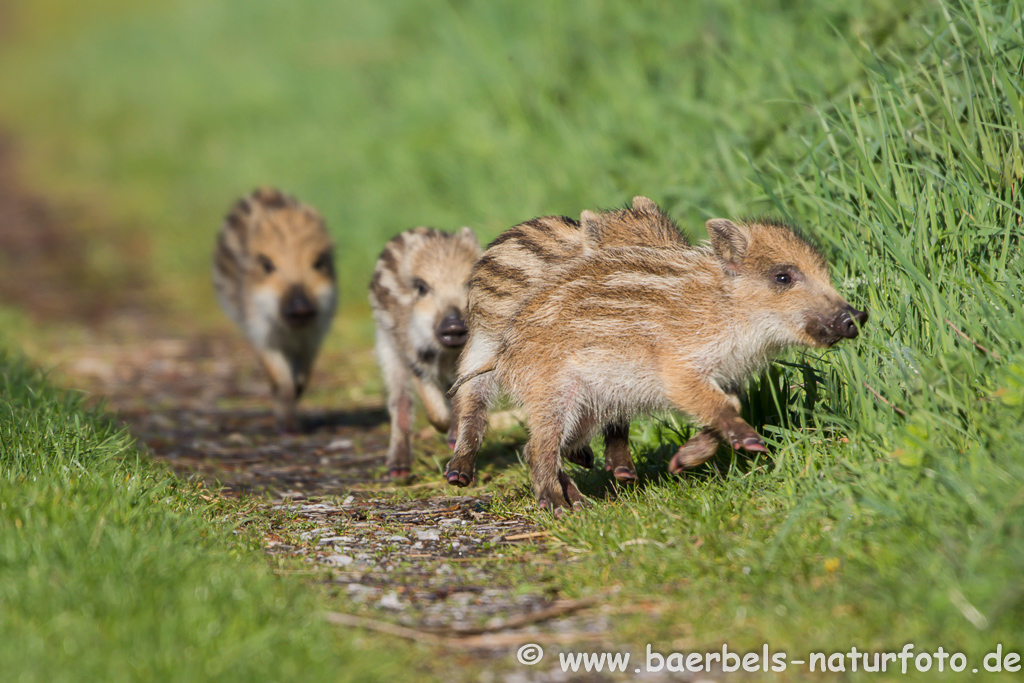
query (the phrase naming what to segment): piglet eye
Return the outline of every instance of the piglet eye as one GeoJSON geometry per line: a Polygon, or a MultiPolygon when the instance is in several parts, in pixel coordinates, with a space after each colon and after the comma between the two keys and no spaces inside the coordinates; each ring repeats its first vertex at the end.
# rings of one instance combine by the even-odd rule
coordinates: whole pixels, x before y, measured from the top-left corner
{"type": "Polygon", "coordinates": [[[427,294],[429,290],[429,287],[426,282],[421,279],[417,278],[413,280],[413,287],[419,296],[423,296],[427,294]]]}
{"type": "Polygon", "coordinates": [[[788,285],[792,284],[793,279],[791,274],[787,271],[777,273],[774,277],[775,284],[784,285],[788,285]]]}
{"type": "Polygon", "coordinates": [[[268,275],[274,272],[276,268],[274,264],[269,257],[262,254],[258,254],[256,258],[258,262],[264,273],[268,275]]]}
{"type": "Polygon", "coordinates": [[[330,252],[323,252],[318,258],[314,264],[314,269],[328,275],[331,273],[332,267],[331,256],[330,252]]]}

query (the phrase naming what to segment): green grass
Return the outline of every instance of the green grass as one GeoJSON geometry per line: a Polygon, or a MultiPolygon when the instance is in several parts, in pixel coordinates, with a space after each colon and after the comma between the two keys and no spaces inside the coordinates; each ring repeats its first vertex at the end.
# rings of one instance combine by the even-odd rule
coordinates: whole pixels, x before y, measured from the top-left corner
{"type": "MultiPolygon", "coordinates": [[[[966,653],[973,667],[991,649],[1024,651],[1024,321],[1021,317],[1024,159],[1024,6],[1021,2],[877,3],[517,3],[514,8],[491,2],[317,5],[184,1],[158,8],[146,5],[78,17],[73,28],[53,28],[62,3],[15,3],[14,20],[26,36],[4,51],[0,118],[20,132],[34,180],[64,198],[98,196],[97,210],[123,226],[143,225],[151,232],[154,276],[177,308],[203,320],[214,309],[206,280],[210,238],[231,198],[262,182],[276,182],[323,209],[338,242],[348,320],[359,320],[372,259],[388,236],[414,224],[473,225],[486,237],[533,215],[620,205],[638,192],[659,200],[697,237],[704,217],[772,211],[812,227],[826,248],[841,292],[872,315],[861,337],[828,352],[794,354],[752,385],[747,414],[772,444],[772,458],[753,461],[726,455],[681,479],[665,475],[665,462],[688,430],[673,420],[637,423],[632,436],[644,480],[638,490],[557,522],[538,514],[570,546],[585,551],[554,578],[563,592],[582,595],[618,586],[617,605],[650,605],[642,616],[616,618],[616,638],[639,654],[647,642],[660,651],[771,647],[775,651],[899,650],[905,643],[966,653]]],[[[509,509],[533,509],[521,491],[524,473],[515,467],[495,483],[509,509]]],[[[70,519],[33,534],[33,543],[57,545],[70,519]]],[[[365,345],[370,327],[364,320],[335,337],[365,345]]],[[[576,473],[591,494],[608,490],[603,477],[576,473]]],[[[99,517],[75,534],[88,548],[99,517]]],[[[163,506],[139,503],[132,514],[157,514],[163,506]]]]}
{"type": "MultiPolygon", "coordinates": [[[[774,443],[772,460],[719,459],[720,476],[709,468],[679,481],[659,478],[637,493],[553,526],[566,542],[593,553],[569,585],[624,584],[635,598],[668,592],[667,607],[656,624],[641,620],[624,630],[637,642],[656,642],[665,652],[681,632],[688,647],[732,646],[758,649],[765,642],[782,651],[897,650],[910,641],[922,650],[962,651],[974,667],[998,644],[1018,654],[1024,647],[1024,395],[1022,223],[1024,112],[1022,9],[1020,3],[967,3],[926,9],[914,19],[923,39],[918,50],[885,53],[866,61],[867,82],[838,100],[821,102],[815,112],[753,161],[766,201],[801,223],[816,224],[835,264],[836,280],[850,300],[867,306],[873,317],[860,338],[826,354],[804,354],[754,386],[748,408],[774,443]]],[[[672,429],[650,428],[635,436],[652,471],[659,472],[679,441],[672,429]]]]}
{"type": "Polygon", "coordinates": [[[318,592],[294,580],[274,577],[256,540],[233,535],[198,491],[174,479],[139,455],[126,432],[98,413],[85,411],[76,396],[50,388],[39,373],[4,351],[0,359],[0,569],[0,657],[5,681],[52,681],[389,680],[411,666],[392,654],[382,657],[379,643],[328,626],[319,614],[325,609],[318,592]]]}

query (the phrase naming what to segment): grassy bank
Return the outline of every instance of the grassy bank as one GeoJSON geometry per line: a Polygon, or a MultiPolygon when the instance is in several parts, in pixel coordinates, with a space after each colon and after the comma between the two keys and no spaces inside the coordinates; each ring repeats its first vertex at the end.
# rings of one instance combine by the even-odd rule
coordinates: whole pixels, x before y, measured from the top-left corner
{"type": "MultiPolygon", "coordinates": [[[[719,459],[720,476],[710,469],[678,481],[659,480],[637,494],[554,526],[565,540],[596,555],[575,583],[586,586],[619,582],[642,596],[665,591],[671,595],[653,632],[649,621],[634,623],[634,642],[656,642],[663,650],[710,647],[722,642],[757,650],[763,642],[789,653],[897,650],[915,642],[917,651],[962,651],[973,668],[998,645],[1021,652],[1024,627],[1024,451],[1021,422],[1024,415],[1022,204],[1024,113],[1022,6],[1017,2],[928,7],[910,21],[924,38],[918,50],[880,53],[865,65],[865,85],[826,102],[753,161],[767,201],[800,223],[818,225],[845,296],[871,310],[871,321],[859,339],[825,354],[799,354],[754,386],[748,408],[774,442],[771,460],[719,459]]],[[[655,473],[680,441],[671,429],[636,434],[655,473]]]]}
{"type": "Polygon", "coordinates": [[[5,350],[0,353],[0,575],[0,657],[5,681],[142,680],[147,681],[390,680],[410,667],[392,654],[377,656],[379,646],[350,632],[338,632],[324,622],[319,598],[296,580],[275,577],[256,542],[234,535],[210,513],[211,500],[140,456],[126,432],[95,412],[83,410],[75,396],[52,389],[41,375],[5,350]]]}

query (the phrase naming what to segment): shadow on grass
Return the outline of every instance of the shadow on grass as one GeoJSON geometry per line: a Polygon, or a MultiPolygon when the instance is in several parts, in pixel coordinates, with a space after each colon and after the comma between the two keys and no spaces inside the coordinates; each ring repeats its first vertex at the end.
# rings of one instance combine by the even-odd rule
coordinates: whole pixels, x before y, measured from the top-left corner
{"type": "Polygon", "coordinates": [[[567,464],[566,468],[584,495],[599,500],[614,500],[622,490],[643,490],[651,486],[686,480],[704,481],[716,478],[723,478],[731,472],[745,474],[764,462],[764,455],[754,456],[734,450],[725,444],[720,445],[715,455],[705,463],[676,475],[669,471],[669,463],[681,445],[695,434],[696,430],[681,428],[662,421],[658,428],[660,439],[651,445],[649,433],[643,438],[631,437],[630,446],[638,479],[634,482],[624,483],[617,482],[612,474],[604,468],[602,447],[599,440],[594,442],[596,456],[594,469],[589,469],[567,464]],[[643,444],[644,439],[649,445],[643,444]]]}
{"type": "Polygon", "coordinates": [[[382,406],[369,406],[344,410],[322,411],[307,411],[302,417],[304,432],[314,432],[324,430],[334,430],[340,428],[374,428],[389,421],[387,410],[382,406]]]}

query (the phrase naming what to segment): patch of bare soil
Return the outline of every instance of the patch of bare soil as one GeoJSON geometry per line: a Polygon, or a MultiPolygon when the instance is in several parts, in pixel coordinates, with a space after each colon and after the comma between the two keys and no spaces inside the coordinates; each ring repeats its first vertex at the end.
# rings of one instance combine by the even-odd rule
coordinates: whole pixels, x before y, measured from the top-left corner
{"type": "Polygon", "coordinates": [[[110,316],[125,316],[141,312],[148,294],[147,280],[144,274],[145,246],[140,237],[127,237],[120,233],[116,239],[104,240],[101,245],[107,255],[105,261],[116,261],[117,268],[99,268],[93,257],[97,242],[68,227],[80,217],[81,211],[60,207],[27,191],[20,180],[15,161],[17,148],[11,138],[0,134],[0,302],[23,309],[36,320],[61,320],[94,326],[109,321],[110,316]]]}

